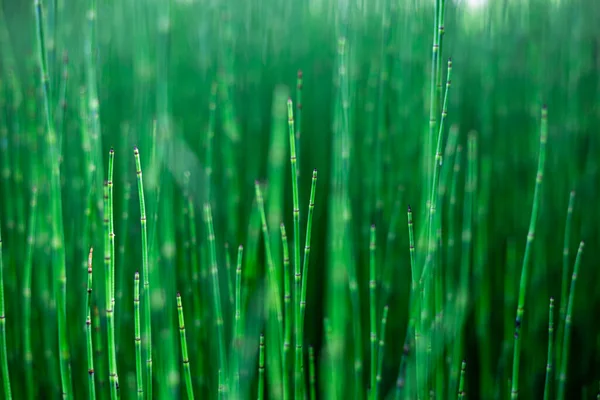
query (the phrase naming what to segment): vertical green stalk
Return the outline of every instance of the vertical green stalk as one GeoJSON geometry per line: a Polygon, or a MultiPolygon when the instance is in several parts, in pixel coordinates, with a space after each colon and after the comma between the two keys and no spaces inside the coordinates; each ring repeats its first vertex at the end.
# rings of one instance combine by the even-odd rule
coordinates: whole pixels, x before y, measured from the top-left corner
{"type": "Polygon", "coordinates": [[[521,341],[520,334],[524,311],[527,285],[529,274],[529,262],[533,240],[534,240],[537,217],[539,208],[541,187],[543,179],[548,129],[547,120],[547,108],[543,105],[541,116],[541,126],[540,143],[538,164],[531,216],[524,257],[520,282],[518,304],[515,324],[514,343],[513,369],[511,395],[511,399],[514,400],[518,399],[519,383],[519,370],[521,347],[521,341]]]}
{"type": "MultiPolygon", "coordinates": [[[[298,157],[300,156],[301,134],[302,112],[303,105],[302,104],[303,75],[302,70],[298,70],[297,74],[296,97],[296,108],[295,129],[296,127],[295,135],[297,150],[296,148],[298,157]]],[[[301,173],[298,169],[298,175],[301,173]]]]}
{"type": "MultiPolygon", "coordinates": [[[[304,339],[304,326],[308,280],[309,263],[311,244],[312,222],[313,218],[315,202],[317,179],[317,171],[315,168],[313,171],[308,212],[306,236],[305,243],[302,276],[302,280],[301,297],[299,306],[300,312],[300,329],[299,342],[296,351],[300,351],[301,360],[303,360],[302,356],[304,339]]],[[[302,377],[302,386],[304,386],[304,380],[302,377]]]]}
{"type": "Polygon", "coordinates": [[[217,258],[216,253],[215,237],[210,203],[206,203],[204,206],[204,211],[205,221],[207,225],[208,237],[207,237],[210,253],[210,271],[212,279],[213,295],[213,306],[216,319],[218,348],[219,354],[219,369],[223,371],[223,376],[227,376],[227,372],[225,342],[225,336],[223,322],[222,306],[221,299],[219,282],[217,258]]]}
{"type": "Polygon", "coordinates": [[[264,336],[265,335],[261,334],[259,344],[259,369],[258,396],[258,400],[264,400],[264,386],[265,364],[265,358],[264,351],[265,347],[264,340],[264,336]]]}
{"type": "MultiPolygon", "coordinates": [[[[114,292],[114,236],[113,213],[113,182],[114,152],[111,147],[109,154],[107,189],[107,198],[106,202],[107,206],[105,217],[108,221],[108,229],[105,234],[108,238],[108,253],[105,249],[105,257],[109,258],[105,261],[108,265],[108,272],[106,281],[108,297],[106,307],[107,319],[108,341],[109,375],[111,399],[114,400],[118,398],[117,391],[118,382],[116,358],[115,325],[114,309],[115,305],[114,292]]],[[[105,220],[105,228],[107,225],[105,220]]]]}
{"type": "Polygon", "coordinates": [[[70,367],[70,352],[67,334],[66,291],[67,282],[65,252],[64,247],[64,234],[60,179],[59,151],[51,109],[50,88],[44,28],[41,0],[34,0],[40,70],[43,93],[46,139],[49,163],[51,170],[51,182],[52,240],[52,263],[54,270],[54,280],[56,287],[55,293],[57,308],[58,337],[60,365],[61,388],[63,398],[70,399],[72,389],[70,367]]]}
{"type": "MultiPolygon", "coordinates": [[[[562,340],[564,331],[564,324],[567,305],[568,293],[567,291],[568,287],[568,281],[569,265],[570,241],[572,226],[572,220],[575,198],[575,191],[571,191],[569,197],[565,227],[565,231],[563,247],[561,288],[560,301],[559,320],[557,336],[558,340],[562,340]]],[[[561,365],[561,352],[559,348],[557,355],[557,365],[561,365]]]]}
{"type": "Polygon", "coordinates": [[[2,372],[3,391],[5,400],[12,399],[11,387],[10,383],[7,352],[6,337],[6,318],[4,300],[4,269],[2,257],[2,245],[1,232],[0,235],[0,347],[0,360],[2,372]]]}
{"type": "Polygon", "coordinates": [[[284,398],[287,398],[288,394],[288,376],[289,352],[291,344],[292,314],[291,291],[291,274],[289,262],[289,250],[285,226],[282,222],[280,225],[281,237],[283,252],[283,266],[284,272],[283,276],[284,282],[284,333],[283,356],[283,382],[284,398]]]}
{"type": "Polygon", "coordinates": [[[575,293],[575,288],[582,255],[585,242],[581,241],[578,250],[572,275],[565,321],[564,335],[562,343],[562,352],[560,370],[558,391],[557,400],[564,400],[565,396],[566,382],[568,362],[569,352],[569,346],[571,326],[573,305],[575,293]]]}
{"type": "Polygon", "coordinates": [[[243,250],[243,246],[241,244],[238,248],[237,264],[236,269],[236,279],[235,288],[236,292],[235,301],[235,314],[234,337],[234,353],[235,351],[234,360],[234,383],[235,395],[240,396],[240,364],[241,352],[242,330],[242,320],[241,316],[242,304],[241,298],[242,292],[241,286],[243,250]]]}
{"type": "Polygon", "coordinates": [[[281,345],[284,341],[283,334],[283,317],[281,305],[281,299],[279,283],[276,279],[277,278],[270,246],[269,234],[266,217],[263,197],[259,182],[255,182],[255,188],[257,205],[260,213],[267,266],[267,292],[265,306],[265,313],[268,317],[269,335],[273,344],[269,349],[274,349],[268,353],[270,359],[276,364],[270,363],[273,367],[269,372],[273,377],[272,389],[276,398],[281,390],[279,379],[282,377],[278,375],[281,371],[281,345]],[[276,325],[272,324],[270,316],[273,309],[273,305],[276,316],[276,325]]]}
{"type": "Polygon", "coordinates": [[[149,274],[148,253],[147,230],[147,223],[145,205],[143,182],[140,157],[138,148],[134,146],[134,153],[138,186],[138,190],[140,210],[140,218],[142,242],[142,267],[143,287],[144,309],[144,335],[146,342],[146,399],[152,400],[152,349],[151,326],[150,279],[149,274]]]}
{"type": "Polygon", "coordinates": [[[134,325],[135,323],[134,332],[136,367],[136,373],[137,395],[138,400],[143,400],[144,395],[143,384],[142,354],[141,337],[140,308],[139,272],[136,271],[134,277],[134,325]]]}
{"type": "Polygon", "coordinates": [[[375,390],[374,399],[378,399],[381,388],[382,375],[383,369],[383,364],[385,345],[385,335],[388,313],[389,308],[386,304],[384,307],[382,316],[379,337],[380,335],[378,354],[378,361],[376,382],[376,386],[375,390]]]}
{"type": "Polygon", "coordinates": [[[92,264],[93,248],[90,248],[88,259],[88,275],[87,286],[86,309],[86,341],[88,373],[88,398],[92,400],[96,399],[95,390],[94,365],[92,333],[91,310],[92,288],[92,264]]]}
{"type": "Polygon", "coordinates": [[[309,377],[310,391],[310,395],[309,400],[316,400],[316,384],[315,363],[314,349],[311,345],[309,348],[309,377]]]}
{"type": "Polygon", "coordinates": [[[188,399],[194,399],[190,367],[190,362],[188,356],[188,352],[185,328],[183,308],[180,293],[177,293],[177,306],[181,347],[182,362],[183,366],[185,383],[188,397],[188,399]]]}
{"type": "Polygon", "coordinates": [[[463,400],[464,399],[466,395],[465,388],[465,384],[466,366],[466,362],[462,360],[461,368],[459,384],[458,398],[459,400],[463,400]]]}
{"type": "Polygon", "coordinates": [[[376,229],[375,225],[371,225],[370,232],[369,257],[369,269],[370,273],[369,288],[370,318],[370,351],[371,355],[370,374],[370,398],[375,400],[376,374],[377,355],[376,351],[377,329],[376,296],[377,281],[376,272],[376,229]]]}
{"type": "Polygon", "coordinates": [[[550,297],[549,313],[548,336],[548,350],[547,357],[546,372],[544,392],[544,400],[549,400],[551,397],[551,393],[553,366],[554,350],[553,352],[554,332],[554,323],[553,319],[554,311],[554,299],[550,297]]]}
{"type": "MultiPolygon", "coordinates": [[[[300,236],[299,225],[300,217],[298,193],[298,187],[296,166],[297,162],[296,158],[295,141],[294,118],[293,104],[291,99],[288,99],[287,107],[288,111],[289,137],[292,187],[293,205],[294,243],[293,247],[295,272],[294,276],[295,286],[295,299],[294,304],[299,308],[301,297],[301,281],[302,275],[300,253],[300,236]]],[[[295,374],[295,398],[300,398],[302,393],[301,372],[302,352],[300,346],[300,337],[301,333],[300,324],[300,312],[296,311],[295,316],[295,330],[296,352],[294,368],[295,374]]]]}
{"type": "Polygon", "coordinates": [[[25,376],[25,381],[27,392],[26,397],[31,400],[35,394],[35,389],[33,377],[33,355],[31,339],[31,330],[32,278],[32,268],[36,234],[37,204],[37,189],[34,187],[32,191],[28,231],[27,236],[27,247],[24,266],[23,281],[23,295],[24,299],[23,304],[24,342],[25,376]]]}

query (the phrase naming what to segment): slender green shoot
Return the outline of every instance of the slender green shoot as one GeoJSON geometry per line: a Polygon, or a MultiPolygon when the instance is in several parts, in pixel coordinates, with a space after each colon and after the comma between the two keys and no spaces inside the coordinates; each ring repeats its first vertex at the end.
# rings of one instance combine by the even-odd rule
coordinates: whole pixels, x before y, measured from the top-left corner
{"type": "Polygon", "coordinates": [[[521,328],[525,306],[525,302],[528,278],[529,278],[529,260],[531,256],[532,246],[534,240],[540,200],[541,187],[543,179],[546,151],[547,136],[548,132],[547,117],[547,107],[543,106],[541,116],[541,128],[539,154],[537,173],[533,201],[531,216],[526,246],[521,275],[519,291],[519,297],[516,317],[514,339],[514,349],[512,379],[511,400],[517,400],[519,391],[519,370],[521,350],[521,337],[520,339],[521,328]]]}
{"type": "Polygon", "coordinates": [[[377,372],[375,393],[374,398],[377,399],[379,398],[379,394],[381,391],[381,387],[383,368],[383,362],[385,351],[385,336],[388,313],[389,307],[386,305],[383,310],[379,335],[380,339],[379,338],[378,361],[377,372]]]}
{"type": "Polygon", "coordinates": [[[190,367],[190,361],[188,356],[188,352],[185,328],[184,315],[181,297],[179,293],[177,293],[177,306],[180,336],[182,361],[184,373],[184,377],[187,394],[189,399],[194,399],[194,396],[192,383],[190,367]]]}
{"type": "Polygon", "coordinates": [[[111,147],[109,154],[107,189],[107,194],[108,198],[106,201],[107,206],[105,218],[108,218],[108,230],[106,234],[108,237],[108,253],[105,249],[105,257],[108,257],[107,263],[109,268],[107,278],[108,294],[106,307],[107,319],[108,341],[109,376],[111,399],[116,400],[118,397],[117,391],[118,381],[116,356],[115,323],[114,309],[115,305],[114,290],[114,236],[113,213],[113,185],[114,151],[111,147]]]}
{"type": "Polygon", "coordinates": [[[463,400],[466,396],[465,385],[466,365],[466,361],[462,361],[461,367],[459,384],[458,397],[459,400],[463,400]]]}
{"type": "Polygon", "coordinates": [[[311,345],[309,348],[309,377],[310,391],[310,395],[309,400],[316,400],[316,383],[315,362],[314,349],[311,345]]]}
{"type": "MultiPolygon", "coordinates": [[[[295,299],[294,304],[299,307],[301,299],[301,289],[302,275],[300,253],[300,215],[298,193],[297,168],[294,120],[294,113],[292,100],[288,99],[287,107],[288,111],[289,139],[292,187],[293,205],[294,245],[293,244],[295,275],[294,273],[295,289],[295,299]]],[[[301,365],[302,361],[301,336],[301,328],[300,313],[298,309],[295,314],[295,328],[296,354],[294,367],[295,375],[295,398],[300,398],[302,394],[301,365]]]]}
{"type": "Polygon", "coordinates": [[[289,353],[291,344],[292,326],[292,319],[291,284],[291,275],[289,259],[289,250],[287,236],[284,223],[280,223],[281,238],[283,251],[283,268],[284,272],[283,276],[284,280],[284,332],[283,355],[283,382],[284,398],[287,398],[288,392],[288,377],[289,353]]]}
{"type": "MultiPolygon", "coordinates": [[[[300,310],[300,333],[298,347],[299,345],[300,356],[303,360],[302,356],[304,337],[304,324],[306,308],[308,280],[310,250],[311,248],[311,241],[312,223],[314,212],[316,191],[317,179],[317,171],[315,168],[313,171],[308,212],[307,225],[302,274],[302,280],[301,297],[299,306],[300,310]]],[[[298,348],[296,350],[298,353],[298,348]]]]}
{"type": "Polygon", "coordinates": [[[370,243],[369,248],[370,260],[369,269],[370,273],[369,288],[370,318],[370,350],[371,354],[370,377],[370,398],[375,400],[376,374],[377,355],[376,350],[377,331],[376,294],[377,283],[376,276],[376,229],[375,225],[371,225],[370,232],[370,243]]]}
{"type": "MultiPolygon", "coordinates": [[[[572,225],[572,221],[575,199],[575,191],[571,191],[569,197],[566,220],[562,259],[562,268],[561,287],[560,300],[559,319],[557,336],[558,340],[562,340],[564,332],[564,325],[568,296],[568,276],[570,267],[569,266],[570,244],[572,225]]],[[[557,365],[560,365],[561,359],[561,352],[559,351],[557,355],[557,365]]]]}
{"type": "Polygon", "coordinates": [[[136,373],[137,395],[138,400],[142,400],[144,398],[143,381],[142,356],[141,335],[140,310],[140,304],[139,272],[136,271],[134,277],[134,325],[135,323],[134,334],[136,365],[136,373]]]}
{"type": "Polygon", "coordinates": [[[258,400],[264,400],[264,393],[265,387],[264,389],[265,363],[265,353],[264,334],[261,334],[259,344],[259,362],[258,371],[259,375],[258,388],[258,400]]]}
{"type": "Polygon", "coordinates": [[[557,400],[564,400],[565,396],[567,372],[569,353],[569,347],[571,328],[573,306],[575,294],[575,288],[584,247],[584,242],[581,240],[578,250],[572,275],[565,321],[564,335],[562,343],[562,352],[560,370],[558,391],[557,400]]]}
{"type": "Polygon", "coordinates": [[[95,389],[94,366],[94,356],[92,336],[91,306],[93,281],[92,283],[92,268],[93,248],[90,248],[88,259],[88,270],[87,268],[88,276],[87,285],[86,308],[86,344],[87,354],[88,376],[88,398],[92,400],[96,399],[95,389]]]}
{"type": "Polygon", "coordinates": [[[2,376],[4,399],[12,399],[12,395],[9,374],[8,360],[6,338],[6,320],[4,300],[4,267],[2,258],[2,244],[1,233],[0,236],[0,347],[0,360],[2,371],[2,376]]]}
{"type": "Polygon", "coordinates": [[[141,236],[142,248],[142,269],[143,287],[144,309],[144,335],[146,343],[146,386],[145,390],[147,399],[152,400],[152,347],[151,324],[150,281],[148,257],[147,223],[146,214],[143,181],[140,157],[138,148],[134,146],[134,153],[138,186],[139,203],[140,211],[141,236]]]}
{"type": "Polygon", "coordinates": [[[553,318],[554,312],[554,299],[550,297],[549,314],[548,337],[548,348],[546,370],[546,374],[544,392],[544,400],[549,400],[551,397],[552,377],[553,369],[554,347],[553,348],[554,340],[554,322],[553,318]]]}
{"type": "Polygon", "coordinates": [[[205,203],[204,210],[205,221],[207,225],[209,252],[210,250],[210,273],[212,278],[213,298],[213,304],[216,320],[219,357],[219,369],[223,372],[223,376],[227,376],[225,338],[221,299],[219,281],[218,268],[216,252],[215,237],[213,224],[211,207],[209,203],[205,203]]]}
{"type": "Polygon", "coordinates": [[[242,301],[241,297],[242,293],[241,285],[242,271],[243,247],[241,244],[238,248],[236,271],[236,277],[235,288],[236,292],[235,299],[235,316],[234,335],[235,367],[234,372],[235,376],[234,377],[235,393],[240,396],[240,358],[242,334],[242,318],[241,320],[242,301]]]}

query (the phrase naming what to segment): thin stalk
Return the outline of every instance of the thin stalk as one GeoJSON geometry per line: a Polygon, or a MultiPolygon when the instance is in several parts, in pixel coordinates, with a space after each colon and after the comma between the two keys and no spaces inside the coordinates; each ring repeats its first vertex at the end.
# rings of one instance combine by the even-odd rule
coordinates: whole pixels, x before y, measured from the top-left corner
{"type": "Polygon", "coordinates": [[[180,293],[177,293],[177,306],[181,347],[182,362],[183,366],[185,383],[188,397],[188,399],[194,399],[193,389],[191,375],[186,336],[185,330],[184,315],[182,303],[180,293]]]}
{"type": "Polygon", "coordinates": [[[377,355],[376,353],[377,327],[376,298],[377,279],[376,274],[376,229],[375,225],[371,225],[370,232],[369,259],[370,259],[369,266],[370,275],[369,286],[370,319],[370,350],[371,354],[370,375],[370,398],[375,400],[376,374],[377,355]]]}
{"type": "MultiPolygon", "coordinates": [[[[568,287],[568,281],[569,265],[570,241],[572,226],[572,220],[575,198],[575,191],[571,191],[569,197],[565,227],[565,231],[563,247],[562,267],[561,288],[560,301],[559,320],[557,336],[558,340],[562,340],[564,333],[564,324],[567,305],[568,293],[567,291],[568,287]]],[[[561,365],[561,351],[559,351],[557,355],[557,365],[561,365]]]]}
{"type": "MultiPolygon", "coordinates": [[[[301,134],[302,112],[303,105],[302,104],[303,75],[303,73],[300,69],[297,73],[296,98],[296,108],[295,129],[296,127],[295,136],[297,149],[297,156],[300,157],[301,134]]],[[[298,169],[298,177],[300,173],[298,169]]]]}
{"type": "Polygon", "coordinates": [[[265,356],[264,351],[265,347],[264,340],[264,334],[261,334],[259,344],[259,371],[258,394],[258,400],[264,400],[264,386],[265,364],[265,356]]]}
{"type": "MultiPolygon", "coordinates": [[[[52,245],[52,262],[55,272],[54,280],[56,287],[55,293],[57,308],[57,316],[60,368],[61,390],[63,398],[70,399],[72,390],[70,367],[70,352],[67,334],[68,330],[66,303],[67,299],[66,293],[67,281],[64,242],[64,232],[60,179],[60,165],[59,161],[60,151],[58,145],[52,112],[50,86],[44,28],[41,0],[34,0],[36,20],[39,63],[43,94],[46,137],[49,164],[51,168],[50,181],[51,185],[52,245]]],[[[4,385],[8,387],[8,380],[4,385]]]]}
{"type": "Polygon", "coordinates": [[[553,369],[553,364],[554,350],[553,346],[554,340],[554,323],[553,319],[554,311],[554,299],[550,297],[549,314],[548,337],[548,348],[546,370],[546,374],[544,392],[544,400],[549,400],[551,397],[551,384],[553,369]]]}
{"type": "Polygon", "coordinates": [[[115,325],[114,309],[115,305],[114,292],[114,236],[113,213],[113,184],[114,152],[111,147],[109,154],[107,192],[108,197],[106,201],[107,206],[105,218],[108,218],[108,229],[105,234],[108,236],[108,253],[105,249],[105,257],[109,257],[106,261],[108,265],[107,283],[108,289],[107,304],[106,304],[108,339],[109,377],[110,391],[112,400],[116,400],[118,396],[117,392],[118,380],[116,358],[115,325]]]}
{"type": "Polygon", "coordinates": [[[289,352],[291,344],[292,326],[292,319],[291,284],[291,274],[289,260],[289,250],[287,236],[284,223],[280,224],[281,237],[283,252],[283,268],[284,272],[283,276],[284,282],[284,333],[283,356],[283,382],[284,398],[287,398],[288,392],[288,376],[289,352]]]}
{"type": "Polygon", "coordinates": [[[220,290],[217,259],[216,252],[215,237],[213,224],[211,207],[209,203],[204,204],[204,211],[205,221],[207,225],[208,237],[207,236],[210,254],[210,271],[212,279],[213,293],[213,304],[216,320],[219,357],[219,369],[223,371],[223,375],[227,376],[226,352],[225,347],[225,338],[220,290]]]}
{"type": "MultiPolygon", "coordinates": [[[[293,247],[294,255],[294,264],[295,272],[294,276],[295,286],[295,299],[294,304],[299,307],[301,299],[301,284],[302,276],[300,252],[300,217],[298,193],[298,187],[296,166],[297,162],[296,158],[294,120],[294,113],[292,100],[288,99],[287,107],[288,111],[289,137],[292,186],[293,206],[293,215],[294,243],[293,247]]],[[[295,398],[300,398],[302,393],[301,366],[302,360],[301,343],[300,312],[296,311],[295,316],[295,330],[296,354],[294,367],[295,375],[295,398]]]]}
{"type": "Polygon", "coordinates": [[[32,192],[29,222],[27,237],[27,247],[24,266],[23,282],[23,295],[24,299],[23,304],[24,341],[25,378],[27,393],[26,395],[28,399],[33,399],[35,390],[33,375],[33,355],[31,339],[31,310],[32,288],[32,268],[36,234],[37,204],[37,190],[34,186],[32,192]]]}
{"type": "Polygon", "coordinates": [[[86,341],[88,373],[88,398],[92,400],[96,398],[95,392],[94,363],[94,356],[92,336],[91,306],[93,281],[92,283],[92,264],[93,248],[90,248],[88,259],[88,275],[87,286],[86,309],[86,341]]]}
{"type": "Polygon", "coordinates": [[[311,345],[309,348],[309,377],[310,391],[310,395],[309,399],[312,400],[316,400],[316,385],[315,362],[314,349],[311,345]]]}
{"type": "Polygon", "coordinates": [[[521,343],[520,332],[524,311],[527,286],[529,275],[529,261],[533,242],[535,235],[535,231],[540,201],[540,195],[543,178],[546,150],[547,135],[548,131],[547,120],[547,107],[543,106],[541,116],[541,126],[540,143],[538,164],[531,216],[521,276],[519,291],[519,297],[515,324],[514,343],[513,369],[511,395],[511,399],[514,400],[518,399],[519,383],[519,371],[521,343]]]}
{"type": "Polygon", "coordinates": [[[461,367],[460,378],[459,383],[458,398],[460,400],[464,399],[466,395],[465,388],[465,384],[466,366],[466,362],[462,361],[461,367]]]}
{"type": "Polygon", "coordinates": [[[567,371],[569,352],[569,343],[570,339],[572,315],[575,292],[575,288],[582,255],[585,242],[581,241],[578,250],[572,275],[565,321],[564,337],[562,343],[562,352],[560,370],[557,400],[564,400],[565,396],[567,371]]]}
{"type": "Polygon", "coordinates": [[[7,399],[12,399],[12,395],[9,374],[6,338],[6,318],[4,300],[4,269],[2,257],[2,245],[1,232],[0,235],[0,347],[0,360],[2,372],[2,378],[4,398],[7,399]]]}
{"type": "MultiPolygon", "coordinates": [[[[312,223],[314,211],[317,180],[317,170],[314,168],[312,177],[310,197],[308,211],[307,225],[302,274],[302,280],[301,297],[299,306],[300,310],[300,329],[299,342],[296,351],[300,351],[300,356],[302,360],[302,356],[304,339],[304,326],[306,307],[306,303],[308,282],[309,262],[311,247],[312,223]]],[[[302,385],[304,385],[304,381],[302,378],[302,385]]],[[[303,365],[303,361],[302,361],[301,367],[303,365]]]]}
{"type": "Polygon", "coordinates": [[[142,269],[143,287],[144,309],[144,335],[146,342],[146,399],[152,400],[152,349],[151,326],[150,282],[148,258],[147,224],[142,173],[140,157],[138,148],[134,146],[134,154],[138,186],[138,190],[140,209],[140,218],[142,242],[142,269]]]}
{"type": "Polygon", "coordinates": [[[374,399],[378,399],[381,388],[382,376],[383,368],[383,364],[385,345],[385,335],[388,313],[389,309],[387,305],[384,307],[382,316],[379,336],[380,338],[379,342],[378,357],[378,365],[377,370],[376,385],[375,390],[374,399]]]}
{"type": "Polygon", "coordinates": [[[136,271],[134,277],[134,317],[135,331],[134,336],[135,346],[136,368],[137,397],[140,400],[144,399],[143,380],[142,357],[141,334],[140,311],[140,303],[139,272],[136,271]]]}
{"type": "Polygon", "coordinates": [[[235,288],[236,292],[235,301],[235,314],[234,337],[235,364],[234,365],[234,380],[235,394],[240,395],[240,367],[241,345],[242,336],[241,299],[242,291],[241,287],[243,250],[243,246],[241,244],[238,248],[237,264],[236,269],[236,279],[235,288]]]}

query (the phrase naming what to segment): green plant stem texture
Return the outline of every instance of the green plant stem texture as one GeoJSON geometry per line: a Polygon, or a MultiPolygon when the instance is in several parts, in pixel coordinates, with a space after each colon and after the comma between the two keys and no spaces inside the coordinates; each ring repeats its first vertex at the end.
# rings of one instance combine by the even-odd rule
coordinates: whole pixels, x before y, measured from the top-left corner
{"type": "Polygon", "coordinates": [[[529,272],[529,260],[531,256],[532,247],[535,235],[537,217],[539,209],[541,188],[543,179],[546,151],[547,136],[548,132],[547,117],[547,108],[543,106],[541,116],[541,126],[540,141],[538,165],[536,179],[531,216],[528,233],[520,281],[518,304],[515,324],[513,366],[511,396],[511,400],[516,400],[519,395],[519,370],[521,350],[521,328],[525,307],[525,302],[529,272]]]}

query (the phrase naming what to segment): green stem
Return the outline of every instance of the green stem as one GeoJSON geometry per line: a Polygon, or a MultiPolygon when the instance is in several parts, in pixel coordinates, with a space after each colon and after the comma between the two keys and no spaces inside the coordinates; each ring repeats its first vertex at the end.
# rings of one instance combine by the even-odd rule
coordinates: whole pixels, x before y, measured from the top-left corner
{"type": "Polygon", "coordinates": [[[140,307],[139,302],[140,304],[139,272],[136,271],[134,277],[134,325],[135,323],[134,334],[136,365],[137,400],[143,400],[144,395],[143,384],[142,354],[141,338],[140,307]]]}
{"type": "Polygon", "coordinates": [[[181,297],[178,292],[176,298],[177,302],[177,306],[180,336],[182,361],[184,373],[184,377],[188,398],[190,400],[194,399],[190,367],[190,361],[188,356],[188,352],[186,336],[185,330],[184,315],[181,297]]]}
{"type": "Polygon", "coordinates": [[[546,370],[546,374],[544,392],[544,400],[549,400],[551,397],[551,384],[553,368],[553,361],[554,353],[553,349],[554,337],[554,323],[553,319],[554,311],[554,299],[550,297],[549,313],[548,336],[548,348],[546,370]]]}
{"type": "Polygon", "coordinates": [[[88,385],[89,389],[88,394],[88,398],[92,400],[96,398],[95,392],[94,363],[94,356],[92,336],[91,307],[93,281],[92,280],[92,264],[93,248],[90,248],[88,259],[88,275],[87,286],[86,309],[86,341],[88,373],[88,385]]]}

